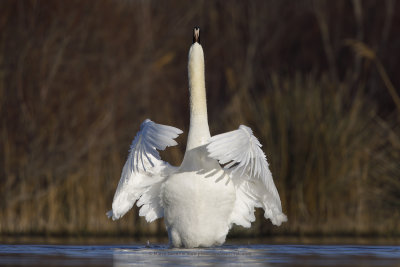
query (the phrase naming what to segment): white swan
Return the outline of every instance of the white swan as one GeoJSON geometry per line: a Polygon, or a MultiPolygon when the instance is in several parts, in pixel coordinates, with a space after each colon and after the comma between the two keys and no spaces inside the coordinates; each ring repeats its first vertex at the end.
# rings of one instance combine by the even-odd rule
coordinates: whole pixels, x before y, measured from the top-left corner
{"type": "Polygon", "coordinates": [[[136,203],[140,209],[139,216],[145,216],[147,223],[164,216],[171,246],[177,247],[205,247],[223,244],[230,228],[235,224],[248,228],[255,219],[254,207],[263,207],[265,218],[270,219],[274,225],[279,225],[288,219],[282,212],[281,202],[272,178],[265,155],[261,149],[261,145],[249,127],[241,125],[237,130],[211,137],[208,125],[205,86],[203,49],[199,42],[200,31],[197,26],[194,30],[193,43],[189,52],[188,66],[190,99],[190,126],[186,150],[181,166],[175,167],[161,160],[158,151],[177,144],[174,140],[182,131],[176,128],[155,123],[148,119],[143,122],[138,133],[132,143],[127,161],[123,169],[120,181],[113,200],[112,209],[106,214],[114,220],[121,218],[136,203]],[[219,164],[225,165],[222,169],[219,164]]]}

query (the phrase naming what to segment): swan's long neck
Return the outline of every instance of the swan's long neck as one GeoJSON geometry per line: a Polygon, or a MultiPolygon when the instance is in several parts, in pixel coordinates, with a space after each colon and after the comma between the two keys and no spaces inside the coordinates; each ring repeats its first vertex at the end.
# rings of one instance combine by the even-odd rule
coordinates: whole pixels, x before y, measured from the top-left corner
{"type": "Polygon", "coordinates": [[[202,46],[198,42],[194,42],[189,51],[188,68],[190,98],[190,127],[188,135],[188,140],[186,150],[187,151],[207,143],[210,136],[207,114],[204,68],[204,56],[202,46]]]}

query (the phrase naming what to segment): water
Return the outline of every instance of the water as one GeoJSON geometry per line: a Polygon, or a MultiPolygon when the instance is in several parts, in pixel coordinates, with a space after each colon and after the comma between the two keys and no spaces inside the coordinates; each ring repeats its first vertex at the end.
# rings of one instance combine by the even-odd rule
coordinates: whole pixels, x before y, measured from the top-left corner
{"type": "Polygon", "coordinates": [[[107,245],[60,245],[26,244],[2,244],[0,248],[0,266],[92,266],[128,266],[147,265],[180,266],[196,265],[201,266],[227,265],[232,266],[247,266],[251,265],[262,266],[400,266],[400,246],[345,245],[291,245],[279,244],[269,245],[261,244],[247,245],[229,244],[216,248],[192,249],[171,249],[166,245],[149,245],[139,244],[121,245],[117,244],[107,245]]]}

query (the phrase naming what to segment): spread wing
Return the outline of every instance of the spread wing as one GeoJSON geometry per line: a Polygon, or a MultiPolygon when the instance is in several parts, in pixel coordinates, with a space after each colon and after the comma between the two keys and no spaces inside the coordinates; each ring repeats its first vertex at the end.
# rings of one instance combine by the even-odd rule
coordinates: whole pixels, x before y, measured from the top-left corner
{"type": "Polygon", "coordinates": [[[137,200],[137,207],[141,207],[138,215],[144,216],[148,222],[163,217],[163,209],[160,199],[160,189],[163,182],[176,168],[161,160],[160,156],[157,150],[164,150],[166,147],[178,145],[174,139],[183,131],[173,127],[155,123],[147,118],[140,126],[140,131],[138,132],[131,145],[128,158],[123,168],[119,183],[113,199],[112,208],[106,215],[114,220],[121,218],[126,212],[130,210],[137,200]]]}
{"type": "Polygon", "coordinates": [[[236,199],[234,208],[231,217],[231,222],[245,227],[251,227],[251,222],[255,221],[254,210],[255,206],[264,208],[264,217],[271,220],[274,225],[279,225],[283,222],[287,221],[286,215],[282,213],[281,203],[280,198],[272,177],[265,154],[261,149],[261,145],[257,138],[253,135],[252,131],[248,126],[241,125],[239,129],[212,137],[207,147],[210,157],[218,160],[224,167],[231,177],[236,189],[236,199]]]}

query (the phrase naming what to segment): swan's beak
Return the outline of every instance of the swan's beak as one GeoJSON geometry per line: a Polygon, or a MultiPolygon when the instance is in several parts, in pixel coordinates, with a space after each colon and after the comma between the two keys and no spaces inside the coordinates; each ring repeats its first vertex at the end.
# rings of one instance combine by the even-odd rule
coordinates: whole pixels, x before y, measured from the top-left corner
{"type": "Polygon", "coordinates": [[[196,42],[200,44],[200,28],[196,26],[195,28],[194,26],[193,33],[193,43],[197,43],[196,42]]]}

